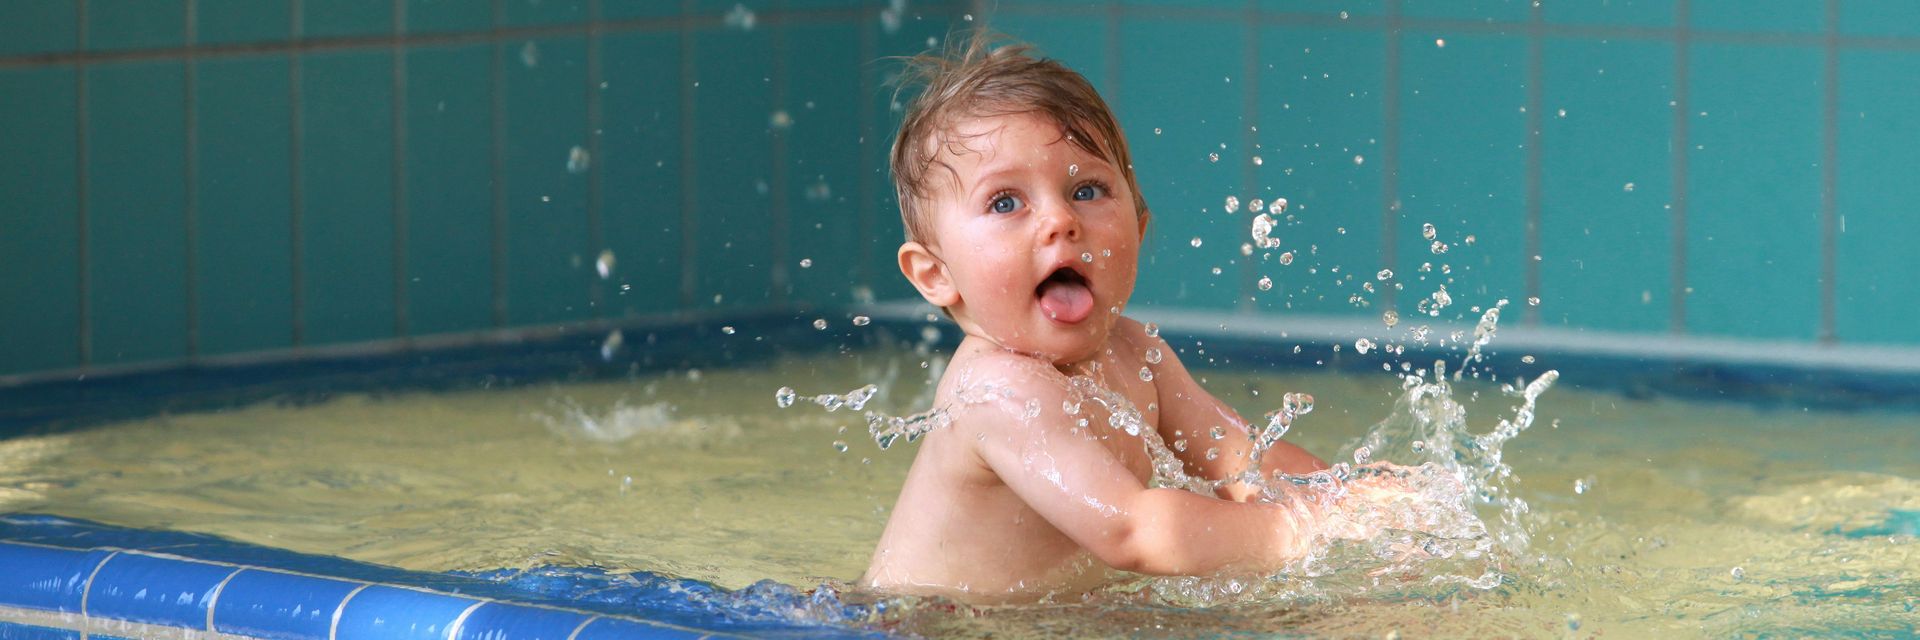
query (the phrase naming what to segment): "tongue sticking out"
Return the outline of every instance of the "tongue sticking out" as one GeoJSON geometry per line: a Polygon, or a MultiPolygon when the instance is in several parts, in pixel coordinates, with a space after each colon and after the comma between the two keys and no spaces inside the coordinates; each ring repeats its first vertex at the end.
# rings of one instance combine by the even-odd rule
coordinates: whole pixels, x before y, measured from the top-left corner
{"type": "Polygon", "coordinates": [[[1050,280],[1040,285],[1040,306],[1052,319],[1069,324],[1081,322],[1089,316],[1093,307],[1093,299],[1090,291],[1084,282],[1061,280],[1050,280]]]}

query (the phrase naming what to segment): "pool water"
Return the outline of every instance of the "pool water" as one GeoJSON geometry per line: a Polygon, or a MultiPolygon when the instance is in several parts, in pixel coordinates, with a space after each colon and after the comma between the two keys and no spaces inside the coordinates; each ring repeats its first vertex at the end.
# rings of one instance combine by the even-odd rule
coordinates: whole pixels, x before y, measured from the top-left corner
{"type": "MultiPolygon", "coordinates": [[[[813,395],[879,384],[873,407],[898,416],[924,409],[930,395],[929,356],[906,349],[876,348],[783,359],[752,367],[639,374],[621,380],[331,397],[319,402],[272,402],[217,412],[183,414],[0,440],[0,512],[47,512],[113,524],[210,533],[246,542],[435,572],[574,565],[652,572],[738,588],[766,579],[801,587],[854,581],[863,570],[915,450],[910,443],[879,451],[855,413],[775,407],[774,390],[785,385],[813,395]]],[[[1891,412],[1841,412],[1636,398],[1581,389],[1582,371],[1562,371],[1561,383],[1540,398],[1538,421],[1504,450],[1531,510],[1534,561],[1513,566],[1504,585],[1491,590],[1407,588],[1373,597],[1241,602],[1208,608],[1169,607],[1134,589],[1081,603],[968,609],[896,601],[871,623],[881,629],[931,635],[1093,636],[1247,633],[1666,637],[1760,635],[1912,636],[1920,618],[1920,415],[1891,412]]],[[[1312,392],[1318,408],[1295,424],[1287,438],[1330,459],[1388,414],[1402,390],[1394,375],[1308,368],[1202,372],[1207,387],[1251,417],[1276,408],[1284,391],[1312,392]]],[[[1471,378],[1455,388],[1475,433],[1489,430],[1516,402],[1471,378]]]]}

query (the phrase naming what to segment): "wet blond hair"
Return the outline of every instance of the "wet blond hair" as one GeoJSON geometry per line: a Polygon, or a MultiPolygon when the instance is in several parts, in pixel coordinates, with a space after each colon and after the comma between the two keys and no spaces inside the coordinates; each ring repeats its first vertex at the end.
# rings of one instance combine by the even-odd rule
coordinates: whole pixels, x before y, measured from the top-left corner
{"type": "Polygon", "coordinates": [[[965,120],[1017,114],[1035,114],[1055,122],[1072,145],[1107,160],[1121,173],[1134,200],[1137,215],[1145,216],[1147,207],[1134,173],[1125,137],[1106,102],[1082,75],[1051,59],[1033,57],[1030,46],[1019,44],[996,45],[1007,38],[983,30],[966,37],[950,37],[946,49],[926,52],[904,59],[905,67],[896,86],[896,93],[917,87],[921,90],[907,105],[904,118],[891,148],[890,167],[907,241],[922,241],[930,237],[924,209],[932,194],[933,166],[945,167],[957,186],[959,173],[938,158],[939,151],[954,133],[954,126],[965,120]]]}

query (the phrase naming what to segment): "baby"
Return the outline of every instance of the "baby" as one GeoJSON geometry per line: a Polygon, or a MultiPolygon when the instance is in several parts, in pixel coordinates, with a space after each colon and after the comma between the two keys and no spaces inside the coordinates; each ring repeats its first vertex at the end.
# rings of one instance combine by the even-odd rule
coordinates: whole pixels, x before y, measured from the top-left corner
{"type": "MultiPolygon", "coordinates": [[[[909,107],[892,149],[891,166],[908,240],[897,250],[900,270],[928,302],[944,309],[965,334],[938,386],[936,402],[951,422],[926,434],[862,583],[881,592],[946,596],[970,602],[1006,602],[1085,592],[1113,580],[1112,569],[1161,576],[1275,569],[1307,552],[1316,537],[1358,537],[1362,533],[1328,523],[1320,507],[1257,502],[1258,489],[1243,482],[1222,483],[1213,496],[1151,484],[1156,466],[1148,441],[1171,443],[1181,473],[1206,480],[1236,478],[1254,462],[1262,473],[1305,474],[1327,467],[1320,459],[1289,443],[1277,442],[1255,461],[1243,418],[1202,388],[1155,331],[1121,315],[1135,286],[1139,253],[1150,217],[1133,171],[1125,138],[1105,102],[1083,77],[1054,61],[1030,57],[1021,45],[991,50],[982,36],[957,55],[924,54],[908,61],[908,81],[925,87],[909,107]]],[[[1369,499],[1363,486],[1354,499],[1369,499]]]]}

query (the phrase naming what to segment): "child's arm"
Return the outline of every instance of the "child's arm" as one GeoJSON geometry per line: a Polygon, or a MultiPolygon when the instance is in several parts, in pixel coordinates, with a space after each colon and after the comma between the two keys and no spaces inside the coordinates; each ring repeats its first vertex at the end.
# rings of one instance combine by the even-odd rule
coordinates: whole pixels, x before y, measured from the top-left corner
{"type": "MultiPolygon", "coordinates": [[[[1203,389],[1186,369],[1172,348],[1159,338],[1145,335],[1144,329],[1135,321],[1124,318],[1116,328],[1145,345],[1160,349],[1164,355],[1160,364],[1151,364],[1158,393],[1161,413],[1159,432],[1170,446],[1178,439],[1186,439],[1185,451],[1176,450],[1176,454],[1185,463],[1188,473],[1214,480],[1236,475],[1245,470],[1253,447],[1244,419],[1228,406],[1203,389]],[[1215,440],[1211,434],[1215,425],[1222,428],[1225,437],[1215,440]],[[1210,461],[1206,455],[1208,448],[1217,448],[1219,455],[1210,461]]],[[[1327,468],[1327,463],[1296,445],[1281,439],[1268,449],[1260,462],[1261,474],[1283,471],[1289,474],[1303,474],[1327,468]]],[[[1237,482],[1220,488],[1221,497],[1244,501],[1258,493],[1252,486],[1237,482]]]]}
{"type": "Polygon", "coordinates": [[[1069,416],[1060,408],[1067,396],[1065,378],[1049,368],[1020,362],[1024,357],[988,357],[971,363],[973,380],[996,381],[1015,392],[1006,397],[949,408],[959,435],[972,442],[981,461],[1025,503],[1055,527],[1108,565],[1122,570],[1159,575],[1202,575],[1225,569],[1272,569],[1304,553],[1321,526],[1316,514],[1271,504],[1230,502],[1179,490],[1149,488],[1100,439],[1111,435],[1104,411],[1087,402],[1080,416],[1069,416]],[[1037,417],[1022,418],[1035,406],[1041,408],[1037,417]],[[1078,428],[1077,418],[1087,417],[1091,426],[1078,428]]]}

